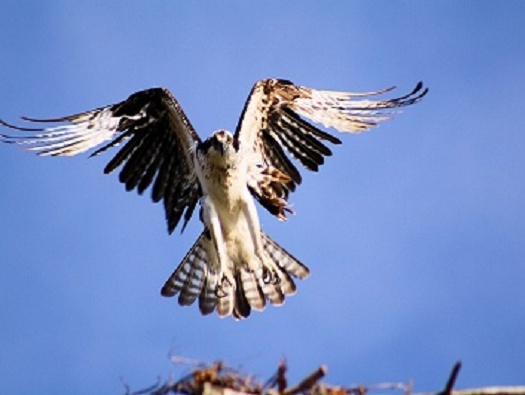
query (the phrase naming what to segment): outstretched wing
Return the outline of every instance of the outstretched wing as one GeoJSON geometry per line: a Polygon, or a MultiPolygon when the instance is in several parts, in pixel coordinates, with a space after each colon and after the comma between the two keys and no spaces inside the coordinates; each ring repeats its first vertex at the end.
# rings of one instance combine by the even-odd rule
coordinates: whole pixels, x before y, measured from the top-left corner
{"type": "Polygon", "coordinates": [[[304,117],[327,128],[333,127],[341,132],[359,133],[376,126],[381,122],[391,119],[401,108],[419,102],[428,91],[421,82],[407,95],[387,100],[369,100],[370,97],[386,93],[394,89],[394,87],[379,91],[358,93],[317,90],[295,85],[289,81],[277,79],[258,80],[251,91],[236,129],[236,137],[244,154],[249,157],[249,187],[252,193],[267,210],[281,219],[285,219],[285,212],[290,210],[287,205],[288,194],[301,182],[301,174],[285,153],[289,154],[309,170],[316,171],[324,162],[324,157],[333,154],[324,143],[341,144],[339,139],[307,122],[304,117]]]}
{"type": "Polygon", "coordinates": [[[79,154],[107,142],[90,155],[96,155],[112,147],[125,143],[115,156],[109,161],[104,170],[106,174],[123,165],[119,175],[120,180],[128,191],[136,189],[140,195],[152,184],[152,198],[155,203],[163,199],[169,233],[173,231],[184,213],[184,227],[190,218],[200,195],[190,151],[192,146],[200,140],[177,101],[168,90],[161,88],[153,88],[134,93],[122,102],[77,114],[54,119],[43,119],[21,118],[26,121],[36,123],[55,123],[59,126],[31,128],[17,127],[0,120],[1,125],[17,130],[37,133],[29,136],[9,136],[0,134],[0,141],[26,146],[27,150],[34,151],[43,156],[69,156],[79,154]]]}

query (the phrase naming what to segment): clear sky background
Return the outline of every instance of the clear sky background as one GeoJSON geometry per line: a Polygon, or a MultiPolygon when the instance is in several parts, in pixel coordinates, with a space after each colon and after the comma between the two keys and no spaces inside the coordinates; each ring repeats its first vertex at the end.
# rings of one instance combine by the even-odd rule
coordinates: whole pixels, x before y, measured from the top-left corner
{"type": "Polygon", "coordinates": [[[160,297],[160,288],[201,230],[196,217],[183,235],[166,235],[162,207],[126,191],[114,174],[104,177],[102,170],[112,153],[96,158],[39,158],[10,146],[0,146],[0,389],[6,393],[122,394],[122,379],[135,390],[188,369],[170,364],[169,354],[210,362],[220,359],[266,379],[282,357],[288,360],[292,381],[327,363],[329,382],[342,385],[414,380],[416,391],[441,389],[455,361],[463,360],[458,387],[525,384],[525,124],[523,113],[525,85],[525,3],[520,1],[266,1],[252,2],[100,1],[90,2],[3,1],[0,16],[0,117],[13,123],[18,116],[55,117],[113,103],[140,89],[163,85],[173,92],[203,138],[218,128],[234,128],[252,85],[259,78],[278,77],[316,88],[358,91],[396,86],[405,94],[421,79],[432,89],[424,101],[370,133],[344,136],[319,174],[307,173],[303,184],[291,199],[298,214],[283,224],[260,211],[264,230],[311,268],[311,278],[298,283],[298,293],[279,308],[270,307],[242,322],[210,316],[202,318],[196,306],[181,309],[175,300],[160,297]]]}

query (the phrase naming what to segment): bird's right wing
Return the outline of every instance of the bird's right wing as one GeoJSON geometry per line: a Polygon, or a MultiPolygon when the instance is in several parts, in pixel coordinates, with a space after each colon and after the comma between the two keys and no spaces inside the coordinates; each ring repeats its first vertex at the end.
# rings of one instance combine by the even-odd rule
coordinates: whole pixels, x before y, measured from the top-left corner
{"type": "Polygon", "coordinates": [[[236,130],[236,136],[245,155],[250,157],[249,178],[249,188],[260,203],[271,213],[284,220],[286,214],[288,193],[295,190],[297,184],[302,183],[299,171],[288,157],[287,153],[309,170],[316,171],[324,162],[324,157],[333,154],[326,143],[340,144],[341,140],[311,124],[308,120],[322,125],[326,128],[333,128],[341,132],[357,133],[368,130],[393,117],[402,108],[418,102],[425,96],[428,91],[421,82],[408,94],[389,99],[373,100],[371,98],[391,91],[393,88],[372,92],[342,92],[312,89],[307,87],[296,85],[289,81],[277,79],[259,80],[254,86],[247,100],[236,130]]]}
{"type": "Polygon", "coordinates": [[[152,199],[156,202],[163,200],[169,233],[173,231],[184,213],[184,227],[189,220],[197,203],[200,193],[191,155],[192,146],[201,141],[177,101],[168,90],[161,88],[152,88],[132,94],[124,101],[78,114],[52,119],[36,119],[24,117],[21,119],[33,123],[57,124],[56,126],[22,127],[12,125],[0,120],[0,125],[21,131],[36,133],[24,136],[13,136],[0,134],[0,142],[23,145],[27,150],[36,152],[42,156],[72,156],[89,150],[105,143],[90,155],[94,156],[110,148],[122,144],[124,145],[105,167],[104,172],[108,174],[123,164],[119,178],[128,191],[135,189],[140,194],[152,184],[152,199]]]}

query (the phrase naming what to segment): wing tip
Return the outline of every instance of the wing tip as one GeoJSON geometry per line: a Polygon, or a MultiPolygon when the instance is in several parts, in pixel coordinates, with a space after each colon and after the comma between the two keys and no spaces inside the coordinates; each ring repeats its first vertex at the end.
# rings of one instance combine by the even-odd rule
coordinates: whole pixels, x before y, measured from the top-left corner
{"type": "MultiPolygon", "coordinates": [[[[25,132],[41,132],[45,130],[42,128],[32,128],[19,126],[11,124],[7,122],[2,119],[0,119],[0,125],[5,127],[9,129],[25,132]]],[[[21,119],[28,122],[37,122],[39,121],[34,121],[27,117],[21,116],[20,119],[21,119]]],[[[6,137],[10,137],[12,136],[8,136],[6,137]]]]}

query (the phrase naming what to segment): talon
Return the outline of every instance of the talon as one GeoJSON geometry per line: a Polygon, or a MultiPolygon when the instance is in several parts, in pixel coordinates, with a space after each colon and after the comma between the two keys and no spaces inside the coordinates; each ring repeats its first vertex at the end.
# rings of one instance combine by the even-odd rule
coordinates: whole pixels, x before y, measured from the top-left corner
{"type": "Polygon", "coordinates": [[[263,270],[262,279],[265,285],[266,284],[270,284],[272,281],[272,277],[273,279],[272,273],[268,268],[264,267],[263,270]]]}
{"type": "Polygon", "coordinates": [[[217,284],[216,288],[215,289],[215,294],[217,297],[218,298],[222,298],[226,296],[227,295],[224,291],[221,285],[217,284]]]}
{"type": "Polygon", "coordinates": [[[216,286],[215,291],[216,297],[221,298],[227,296],[227,291],[226,293],[225,288],[234,286],[233,279],[234,278],[230,278],[227,274],[222,274],[220,280],[216,286]]]}
{"type": "Polygon", "coordinates": [[[228,286],[232,286],[232,284],[229,278],[225,275],[221,278],[221,279],[219,284],[217,284],[215,292],[217,296],[217,297],[221,298],[227,296],[227,292],[225,290],[228,286]]]}
{"type": "Polygon", "coordinates": [[[223,275],[222,279],[221,280],[221,287],[228,286],[233,286],[233,284],[229,277],[227,275],[223,275]]]}

